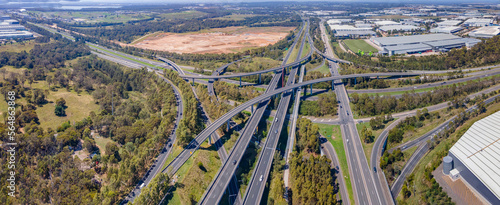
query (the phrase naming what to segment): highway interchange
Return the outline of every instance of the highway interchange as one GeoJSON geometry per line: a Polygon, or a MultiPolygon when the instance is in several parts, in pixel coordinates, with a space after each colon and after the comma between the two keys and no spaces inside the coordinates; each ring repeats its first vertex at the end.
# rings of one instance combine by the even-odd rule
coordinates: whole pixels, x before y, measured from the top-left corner
{"type": "MultiPolygon", "coordinates": [[[[295,47],[300,36],[304,36],[297,56],[297,60],[290,64],[286,64],[291,50],[284,59],[284,65],[270,69],[248,73],[221,75],[231,63],[217,69],[211,76],[197,75],[189,75],[173,62],[164,58],[159,58],[162,62],[142,58],[105,48],[95,44],[87,43],[97,56],[135,69],[146,67],[168,82],[162,75],[161,69],[173,69],[186,79],[202,83],[208,83],[200,79],[209,79],[209,94],[214,95],[212,80],[262,74],[268,72],[275,72],[274,76],[267,88],[265,93],[255,98],[243,103],[208,125],[165,169],[160,170],[171,151],[170,145],[175,143],[176,129],[182,116],[182,98],[176,87],[172,85],[177,96],[178,110],[176,124],[172,133],[164,148],[147,174],[122,203],[133,200],[139,193],[143,182],[145,187],[155,175],[161,171],[173,176],[178,169],[186,162],[205,140],[214,133],[223,124],[227,122],[234,116],[251,106],[257,105],[237,142],[228,155],[217,137],[214,137],[223,164],[210,187],[200,200],[199,204],[217,204],[234,176],[235,171],[267,106],[270,98],[282,95],[274,118],[278,121],[273,121],[267,137],[243,199],[243,204],[256,204],[260,203],[278,141],[294,89],[304,88],[315,83],[334,81],[336,94],[341,106],[337,120],[333,124],[340,124],[344,146],[347,154],[350,175],[354,190],[356,204],[394,204],[394,199],[400,191],[404,179],[414,168],[420,159],[424,156],[428,149],[426,141],[440,131],[444,129],[453,118],[413,141],[412,140],[395,148],[407,149],[413,146],[420,146],[406,164],[401,174],[390,189],[379,167],[380,156],[383,152],[383,144],[387,137],[387,131],[397,124],[391,124],[376,140],[371,156],[370,166],[368,165],[356,127],[356,122],[362,120],[369,120],[369,118],[354,120],[350,107],[347,92],[340,80],[359,77],[397,76],[404,77],[425,74],[421,72],[389,73],[372,73],[345,75],[341,76],[338,72],[338,62],[350,63],[333,57],[333,51],[328,43],[326,45],[327,51],[323,53],[314,48],[306,26],[302,26],[291,48],[295,47]],[[311,53],[300,59],[306,37],[310,44],[311,52],[316,52],[329,61],[331,77],[295,83],[295,76],[299,67],[309,61],[311,53]],[[280,88],[276,88],[284,71],[290,69],[289,76],[285,86],[280,88]],[[378,171],[374,173],[372,167],[378,171]],[[305,29],[306,33],[302,34],[305,29]]],[[[475,71],[483,70],[470,77],[447,81],[447,85],[472,79],[499,74],[500,68],[491,67],[471,69],[475,71]]],[[[404,91],[443,85],[442,82],[410,87],[370,90],[357,90],[358,93],[373,92],[404,91]]],[[[333,162],[332,166],[339,163],[333,148],[329,143],[323,143],[322,148],[333,162]]],[[[349,202],[344,182],[340,180],[340,191],[345,203],[349,202]]],[[[404,117],[414,115],[416,110],[393,114],[400,121],[404,117]]],[[[430,106],[429,112],[447,107],[446,103],[430,106]]],[[[324,42],[329,42],[323,26],[320,25],[324,42]]],[[[45,26],[40,26],[52,32],[58,32],[45,26]]],[[[59,32],[64,36],[71,39],[70,34],[59,32]]],[[[496,90],[497,86],[487,90],[496,90]]],[[[234,204],[239,204],[238,200],[234,200],[234,204]]],[[[476,108],[471,106],[468,111],[476,108]]]]}

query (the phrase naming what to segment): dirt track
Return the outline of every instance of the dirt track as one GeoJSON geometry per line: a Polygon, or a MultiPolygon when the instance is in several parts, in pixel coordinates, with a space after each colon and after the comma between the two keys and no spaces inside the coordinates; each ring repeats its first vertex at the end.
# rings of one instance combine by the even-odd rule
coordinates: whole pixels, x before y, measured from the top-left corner
{"type": "Polygon", "coordinates": [[[228,27],[226,28],[212,29],[201,32],[181,34],[173,33],[164,33],[152,35],[134,44],[133,46],[141,48],[182,53],[232,53],[244,50],[247,48],[260,47],[275,43],[285,37],[290,31],[294,29],[293,27],[228,27]]]}

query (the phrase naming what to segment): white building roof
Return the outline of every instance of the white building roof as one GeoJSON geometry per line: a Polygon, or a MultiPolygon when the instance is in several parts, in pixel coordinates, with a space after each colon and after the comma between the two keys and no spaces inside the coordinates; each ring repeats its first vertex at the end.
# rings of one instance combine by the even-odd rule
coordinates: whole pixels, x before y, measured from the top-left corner
{"type": "Polygon", "coordinates": [[[440,26],[432,29],[430,29],[430,32],[435,33],[453,33],[461,30],[464,28],[457,26],[440,26]]]}
{"type": "Polygon", "coordinates": [[[500,119],[500,111],[493,114],[474,123],[468,130],[455,144],[449,151],[458,159],[498,198],[500,198],[500,119]]]}
{"type": "Polygon", "coordinates": [[[425,35],[413,35],[409,36],[387,37],[375,37],[371,38],[373,42],[378,42],[376,43],[382,46],[396,45],[411,44],[421,43],[424,42],[439,41],[453,39],[458,39],[462,37],[452,35],[450,34],[427,34],[425,35]]]}
{"type": "Polygon", "coordinates": [[[398,23],[393,21],[377,21],[374,23],[378,26],[384,26],[395,25],[399,25],[402,23],[398,23]]]}
{"type": "Polygon", "coordinates": [[[476,18],[472,18],[467,20],[464,22],[464,24],[469,25],[475,25],[477,24],[482,25],[486,25],[494,22],[493,21],[492,19],[476,18]]]}
{"type": "Polygon", "coordinates": [[[337,25],[333,24],[335,25],[330,25],[330,27],[332,30],[339,31],[371,31],[371,27],[367,28],[357,28],[353,26],[349,25],[337,25]]]}
{"type": "Polygon", "coordinates": [[[417,30],[422,30],[423,28],[411,25],[390,25],[386,26],[381,26],[379,29],[385,32],[387,31],[391,31],[395,30],[399,31],[400,30],[406,31],[417,30]]]}
{"type": "Polygon", "coordinates": [[[461,23],[463,21],[457,20],[446,20],[442,22],[438,22],[437,25],[440,26],[455,26],[461,23]]]}
{"type": "Polygon", "coordinates": [[[500,26],[488,26],[486,27],[482,27],[474,30],[469,33],[469,36],[476,37],[484,37],[488,36],[491,37],[500,34],[500,26]]]}

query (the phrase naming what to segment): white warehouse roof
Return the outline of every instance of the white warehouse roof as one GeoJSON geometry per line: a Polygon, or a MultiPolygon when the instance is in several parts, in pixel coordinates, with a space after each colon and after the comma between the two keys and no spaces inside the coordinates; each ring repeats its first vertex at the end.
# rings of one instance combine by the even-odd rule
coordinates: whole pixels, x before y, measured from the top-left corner
{"type": "Polygon", "coordinates": [[[497,198],[500,198],[500,119],[500,112],[497,112],[474,123],[468,130],[455,144],[449,151],[466,166],[497,198]]]}
{"type": "Polygon", "coordinates": [[[463,29],[462,27],[456,26],[441,26],[434,28],[430,29],[430,32],[433,33],[454,33],[459,31],[463,29]]]}
{"type": "Polygon", "coordinates": [[[496,35],[499,35],[500,33],[500,26],[488,26],[486,27],[482,27],[474,30],[469,33],[469,36],[476,37],[490,38],[496,35]]]}
{"type": "Polygon", "coordinates": [[[438,22],[437,25],[440,26],[455,26],[461,23],[463,21],[457,20],[446,20],[442,22],[438,22]]]}
{"type": "Polygon", "coordinates": [[[378,21],[374,23],[378,26],[382,26],[397,25],[401,25],[401,23],[399,23],[392,21],[378,21]]]}
{"type": "Polygon", "coordinates": [[[385,32],[390,31],[396,30],[399,31],[404,31],[419,30],[423,30],[423,28],[411,25],[391,25],[387,26],[381,26],[379,29],[385,32]]]}

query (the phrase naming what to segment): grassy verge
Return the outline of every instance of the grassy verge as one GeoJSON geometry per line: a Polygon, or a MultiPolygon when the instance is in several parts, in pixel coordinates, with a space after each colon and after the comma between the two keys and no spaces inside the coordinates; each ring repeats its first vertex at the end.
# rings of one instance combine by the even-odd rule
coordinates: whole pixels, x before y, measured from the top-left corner
{"type": "Polygon", "coordinates": [[[86,44],[90,47],[97,49],[101,52],[110,54],[114,55],[130,60],[138,63],[144,65],[157,68],[160,69],[164,69],[161,67],[159,67],[142,61],[134,59],[124,55],[122,55],[118,53],[112,53],[102,49],[96,46],[95,46],[88,44],[86,44]]]}
{"type": "Polygon", "coordinates": [[[324,74],[328,74],[330,73],[330,69],[329,68],[326,64],[326,62],[324,65],[314,71],[318,71],[324,74]]]}
{"type": "Polygon", "coordinates": [[[431,112],[433,114],[437,112],[438,113],[439,113],[440,118],[431,120],[427,119],[423,121],[424,126],[414,129],[406,131],[403,137],[403,139],[401,143],[396,144],[392,143],[388,143],[387,145],[387,149],[391,149],[391,148],[403,143],[413,140],[425,134],[438,126],[455,115],[456,115],[457,111],[457,110],[448,111],[447,109],[442,109],[437,111],[431,112]]]}
{"type": "Polygon", "coordinates": [[[201,197],[217,172],[220,166],[221,166],[221,162],[215,149],[214,146],[209,146],[207,142],[204,142],[196,153],[190,160],[190,163],[186,162],[180,169],[176,174],[180,177],[176,185],[176,190],[174,191],[174,195],[178,195],[181,203],[171,203],[176,204],[190,204],[194,201],[199,201],[201,197]]]}
{"type": "Polygon", "coordinates": [[[305,43],[305,44],[302,52],[300,58],[305,57],[310,51],[310,44],[306,42],[305,43]]]}
{"type": "Polygon", "coordinates": [[[379,129],[377,130],[373,130],[370,125],[369,122],[365,122],[356,124],[356,126],[358,133],[360,137],[361,138],[361,129],[362,131],[363,127],[367,127],[368,132],[369,131],[372,131],[372,133],[374,137],[374,141],[371,143],[365,143],[363,139],[361,139],[360,139],[362,143],[363,149],[368,162],[370,162],[371,154],[371,153],[373,149],[374,143],[386,127],[393,123],[397,118],[394,119],[384,124],[384,128],[379,129]]]}
{"type": "Polygon", "coordinates": [[[335,125],[319,124],[315,123],[320,129],[320,133],[325,136],[330,143],[331,143],[334,148],[336,153],[339,160],[340,167],[344,176],[339,176],[344,178],[349,196],[349,200],[351,204],[355,204],[354,201],[354,196],[351,183],[347,160],[345,151],[341,134],[340,125],[335,125]]]}

